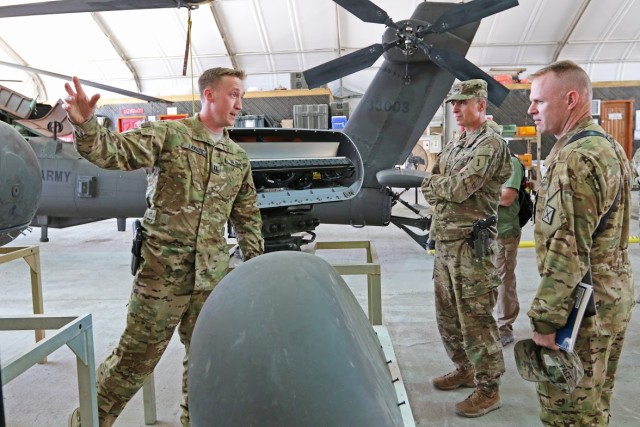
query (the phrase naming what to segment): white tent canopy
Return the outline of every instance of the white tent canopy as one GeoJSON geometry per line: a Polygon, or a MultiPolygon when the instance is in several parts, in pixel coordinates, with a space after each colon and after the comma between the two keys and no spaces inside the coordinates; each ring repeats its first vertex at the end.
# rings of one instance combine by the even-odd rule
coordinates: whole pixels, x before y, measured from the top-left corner
{"type": "MultiPolygon", "coordinates": [[[[67,75],[154,96],[188,95],[197,90],[197,78],[203,70],[218,66],[242,68],[248,73],[246,88],[266,90],[290,86],[290,73],[299,72],[371,44],[380,43],[384,25],[364,23],[330,0],[216,0],[191,12],[191,53],[186,76],[182,75],[187,33],[188,11],[183,8],[52,15],[0,19],[0,60],[67,75]]],[[[519,6],[483,20],[467,55],[468,59],[486,71],[492,68],[524,68],[523,77],[557,59],[571,59],[581,64],[595,81],[640,80],[640,0],[520,0],[519,6]]],[[[40,101],[54,101],[65,95],[62,80],[0,66],[0,84],[40,101]]],[[[343,88],[363,93],[381,62],[381,58],[374,66],[329,84],[332,89],[343,88]]],[[[420,0],[372,0],[396,21],[409,18],[420,0]]],[[[2,6],[36,1],[0,0],[2,6]]],[[[122,98],[118,94],[103,92],[103,98],[122,98]]],[[[101,92],[88,87],[88,93],[101,92]]]]}

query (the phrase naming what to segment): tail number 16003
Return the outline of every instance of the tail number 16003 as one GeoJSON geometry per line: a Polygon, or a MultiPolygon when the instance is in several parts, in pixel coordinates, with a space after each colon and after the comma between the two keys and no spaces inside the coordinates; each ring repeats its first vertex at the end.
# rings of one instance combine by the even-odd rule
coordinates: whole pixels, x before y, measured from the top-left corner
{"type": "Polygon", "coordinates": [[[388,112],[396,112],[409,113],[409,102],[403,102],[397,101],[393,102],[378,100],[373,100],[368,102],[369,111],[388,112]]]}

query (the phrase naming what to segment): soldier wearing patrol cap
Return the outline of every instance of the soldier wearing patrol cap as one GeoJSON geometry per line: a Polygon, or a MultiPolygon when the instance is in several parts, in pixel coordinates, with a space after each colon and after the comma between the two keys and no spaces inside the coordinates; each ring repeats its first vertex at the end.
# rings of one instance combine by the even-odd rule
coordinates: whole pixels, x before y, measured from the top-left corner
{"type": "Polygon", "coordinates": [[[488,95],[486,81],[479,79],[473,79],[454,84],[446,97],[445,102],[459,101],[477,98],[487,99],[488,95]]]}
{"type": "Polygon", "coordinates": [[[630,166],[622,147],[591,118],[592,88],[588,74],[572,61],[559,61],[532,74],[529,112],[539,132],[553,135],[558,139],[545,161],[547,171],[542,180],[537,195],[534,232],[538,267],[541,277],[537,293],[528,313],[534,329],[533,340],[537,345],[556,350],[556,331],[565,325],[574,300],[576,287],[591,272],[597,310],[594,316],[583,319],[574,348],[583,364],[585,376],[569,394],[541,382],[537,383],[542,422],[549,426],[605,426],[609,422],[611,397],[626,330],[634,303],[632,272],[628,253],[631,189],[631,173],[630,166]]]}
{"type": "Polygon", "coordinates": [[[495,305],[494,290],[500,283],[495,264],[496,232],[495,224],[489,227],[478,251],[471,239],[474,234],[474,223],[496,215],[502,185],[510,176],[512,169],[509,151],[505,141],[487,122],[485,115],[487,102],[487,84],[484,80],[475,79],[454,84],[445,101],[451,103],[456,122],[465,129],[460,136],[447,144],[439,155],[432,173],[422,182],[422,192],[434,211],[430,236],[436,241],[434,268],[436,319],[445,349],[457,370],[432,380],[433,385],[440,390],[452,390],[461,387],[476,387],[475,391],[464,401],[456,404],[456,414],[467,417],[478,417],[500,407],[499,380],[505,369],[498,329],[492,313],[495,305]]]}

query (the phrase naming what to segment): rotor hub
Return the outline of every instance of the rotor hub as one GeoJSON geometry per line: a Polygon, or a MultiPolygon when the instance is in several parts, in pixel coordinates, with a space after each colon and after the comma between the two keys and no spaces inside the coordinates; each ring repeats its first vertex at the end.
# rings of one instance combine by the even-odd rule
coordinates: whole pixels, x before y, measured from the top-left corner
{"type": "Polygon", "coordinates": [[[416,21],[408,20],[401,23],[395,33],[398,43],[397,47],[401,50],[403,54],[409,56],[414,54],[419,48],[416,43],[416,39],[421,40],[423,38],[419,38],[415,35],[424,28],[424,25],[416,21]]]}

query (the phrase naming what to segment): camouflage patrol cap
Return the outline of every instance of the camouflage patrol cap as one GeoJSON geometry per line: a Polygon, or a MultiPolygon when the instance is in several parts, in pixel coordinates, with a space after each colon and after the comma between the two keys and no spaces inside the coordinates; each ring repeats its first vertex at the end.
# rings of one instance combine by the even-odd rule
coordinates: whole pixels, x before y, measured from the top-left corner
{"type": "Polygon", "coordinates": [[[453,85],[445,100],[447,102],[458,100],[465,100],[479,97],[482,98],[487,98],[488,94],[487,85],[486,80],[478,79],[469,80],[460,82],[453,85]]]}
{"type": "Polygon", "coordinates": [[[568,352],[561,350],[554,351],[547,348],[536,345],[532,339],[519,340],[515,345],[514,350],[514,354],[517,368],[522,378],[528,381],[539,382],[548,382],[567,394],[571,393],[583,377],[584,373],[582,363],[576,353],[572,351],[568,352]]]}

